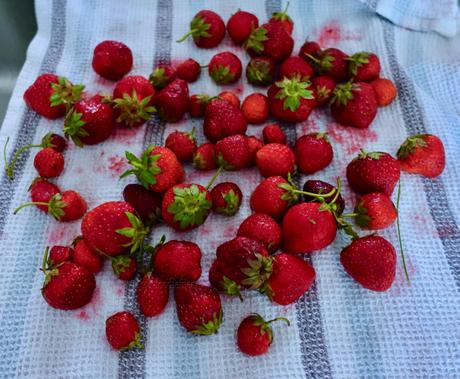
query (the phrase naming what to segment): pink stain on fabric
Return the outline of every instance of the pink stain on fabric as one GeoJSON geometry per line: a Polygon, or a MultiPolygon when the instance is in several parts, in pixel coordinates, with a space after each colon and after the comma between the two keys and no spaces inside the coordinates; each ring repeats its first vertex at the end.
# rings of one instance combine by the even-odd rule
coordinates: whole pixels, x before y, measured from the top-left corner
{"type": "Polygon", "coordinates": [[[358,33],[349,31],[343,29],[338,20],[329,20],[317,33],[317,41],[322,49],[327,48],[335,46],[342,41],[349,40],[359,40],[362,38],[358,33]]]}
{"type": "Polygon", "coordinates": [[[48,235],[47,240],[47,244],[51,246],[56,245],[63,245],[65,246],[70,244],[74,238],[78,235],[79,231],[79,223],[53,223],[46,229],[46,234],[48,235]]]}
{"type": "Polygon", "coordinates": [[[118,177],[120,175],[126,170],[128,166],[125,158],[120,156],[112,156],[108,158],[109,166],[108,165],[109,170],[113,173],[113,175],[118,177]]]}
{"type": "Polygon", "coordinates": [[[134,128],[122,127],[117,127],[111,137],[111,139],[117,142],[122,143],[126,145],[131,145],[138,142],[138,139],[142,137],[144,133],[145,123],[144,126],[134,128]]]}
{"type": "Polygon", "coordinates": [[[370,129],[358,129],[350,127],[343,126],[334,122],[327,123],[327,132],[332,141],[336,142],[341,145],[347,154],[355,154],[369,142],[376,142],[378,139],[378,135],[374,130],[370,129]]]}

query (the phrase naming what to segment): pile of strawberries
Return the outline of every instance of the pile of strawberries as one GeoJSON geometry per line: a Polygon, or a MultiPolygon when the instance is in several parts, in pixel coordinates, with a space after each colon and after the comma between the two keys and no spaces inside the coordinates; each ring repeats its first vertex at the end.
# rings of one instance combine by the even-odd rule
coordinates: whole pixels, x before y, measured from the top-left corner
{"type": "MultiPolygon", "coordinates": [[[[40,145],[27,145],[16,152],[6,167],[9,177],[13,175],[15,160],[28,148],[40,148],[33,162],[39,176],[30,186],[31,202],[21,205],[16,211],[31,204],[61,222],[81,219],[81,233],[70,246],[55,246],[46,249],[42,270],[45,276],[42,294],[48,305],[61,310],[76,309],[89,303],[96,285],[95,276],[108,259],[119,280],[132,280],[138,272],[141,276],[137,289],[137,301],[141,312],[147,317],[160,316],[168,302],[169,287],[173,286],[178,318],[182,326],[191,333],[206,335],[217,333],[223,321],[221,295],[243,297],[245,291],[258,291],[278,305],[292,304],[308,291],[315,279],[315,269],[299,256],[323,249],[332,244],[339,229],[351,236],[352,242],[340,253],[340,260],[346,272],[363,287],[376,291],[390,289],[395,277],[396,253],[392,244],[374,232],[388,227],[397,221],[398,213],[391,197],[400,177],[400,170],[429,177],[440,176],[445,164],[444,148],[438,137],[428,134],[411,136],[399,148],[396,159],[387,153],[363,151],[347,165],[346,174],[349,185],[360,196],[352,213],[346,213],[339,177],[334,184],[309,178],[300,189],[294,179],[298,173],[313,175],[333,161],[334,151],[326,133],[314,133],[300,136],[293,146],[288,146],[286,136],[279,124],[271,123],[263,128],[263,140],[246,134],[248,124],[263,124],[270,117],[282,122],[296,123],[307,120],[313,108],[327,107],[338,124],[367,129],[377,114],[378,107],[390,104],[396,96],[396,88],[390,80],[381,78],[379,58],[374,53],[360,52],[350,56],[336,48],[323,49],[315,42],[305,41],[297,56],[291,56],[295,44],[292,37],[293,23],[286,11],[276,13],[262,26],[255,15],[240,10],[231,16],[226,27],[220,15],[205,9],[194,16],[189,34],[198,48],[216,48],[227,32],[235,45],[242,45],[251,57],[246,69],[247,82],[260,87],[268,87],[267,95],[253,92],[241,102],[233,92],[225,91],[216,96],[189,93],[188,84],[199,79],[202,66],[191,58],[176,66],[158,65],[149,76],[127,76],[133,65],[132,51],[122,42],[104,41],[95,47],[92,68],[103,77],[116,82],[112,96],[92,95],[84,92],[84,87],[52,74],[41,74],[24,94],[25,104],[49,120],[64,117],[63,131],[66,138],[55,134],[46,135],[40,145]],[[88,211],[84,197],[72,190],[63,191],[48,179],[59,177],[65,166],[63,153],[70,138],[76,146],[99,144],[108,138],[116,128],[139,128],[155,113],[162,121],[177,122],[188,112],[193,117],[204,117],[203,132],[209,141],[197,147],[194,129],[189,133],[175,131],[166,138],[165,146],[149,146],[139,157],[126,151],[126,160],[132,167],[120,176],[134,175],[140,184],[128,184],[123,191],[124,201],[108,201],[88,211]],[[210,287],[195,283],[202,275],[202,251],[195,242],[163,239],[155,246],[147,246],[143,241],[159,221],[178,231],[187,231],[203,225],[211,211],[229,217],[237,213],[244,195],[234,182],[214,183],[222,170],[237,170],[255,165],[263,178],[250,196],[249,202],[254,213],[242,222],[235,237],[219,246],[209,272],[210,287]],[[186,182],[183,165],[191,161],[197,170],[216,170],[208,186],[186,182]],[[360,237],[355,230],[356,226],[373,233],[360,237]]],[[[267,351],[274,337],[270,323],[281,318],[266,321],[259,314],[250,314],[242,321],[237,331],[237,344],[242,352],[259,356],[267,351]]],[[[131,313],[124,311],[107,318],[106,331],[108,342],[117,350],[142,347],[140,325],[131,313]]],[[[216,84],[231,84],[240,79],[243,69],[240,59],[232,52],[220,52],[213,57],[207,66],[210,77],[216,84]]]]}

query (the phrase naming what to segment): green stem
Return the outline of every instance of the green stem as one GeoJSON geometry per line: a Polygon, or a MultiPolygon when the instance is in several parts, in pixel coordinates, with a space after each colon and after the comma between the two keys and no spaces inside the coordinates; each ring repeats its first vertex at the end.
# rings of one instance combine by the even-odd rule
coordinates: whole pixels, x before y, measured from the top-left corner
{"type": "Polygon", "coordinates": [[[341,215],[342,217],[353,218],[359,215],[358,213],[350,213],[348,214],[343,214],[341,215]]]}
{"type": "Polygon", "coordinates": [[[318,64],[320,64],[320,60],[310,54],[306,53],[303,54],[306,56],[314,62],[318,64]]]}
{"type": "Polygon", "coordinates": [[[276,321],[283,321],[289,326],[290,326],[290,322],[287,318],[283,317],[278,317],[273,319],[265,322],[268,324],[269,324],[276,321]]]}
{"type": "Polygon", "coordinates": [[[336,191],[336,190],[334,187],[329,193],[323,194],[313,193],[296,189],[294,189],[290,190],[294,193],[299,194],[301,194],[314,197],[317,198],[323,198],[332,196],[336,191]]]}
{"type": "Polygon", "coordinates": [[[6,151],[6,147],[9,141],[9,138],[8,138],[4,148],[5,172],[6,171],[9,178],[12,179],[13,177],[14,168],[17,160],[21,154],[31,148],[40,148],[44,146],[42,144],[38,145],[34,145],[32,144],[24,146],[15,153],[12,158],[10,163],[7,162],[6,151]]]}
{"type": "Polygon", "coordinates": [[[404,270],[406,278],[409,284],[410,284],[410,280],[407,267],[406,264],[401,235],[399,218],[400,220],[399,207],[401,193],[401,189],[400,180],[398,183],[397,199],[396,203],[397,215],[397,231],[400,248],[400,252],[404,270]]]}
{"type": "Polygon", "coordinates": [[[206,187],[206,190],[208,190],[212,185],[215,181],[222,171],[223,170],[223,166],[220,166],[211,179],[206,187]]]}
{"type": "Polygon", "coordinates": [[[198,29],[192,29],[180,39],[175,42],[180,43],[184,41],[190,36],[194,34],[194,33],[198,31],[198,29]]]}
{"type": "Polygon", "coordinates": [[[49,247],[46,247],[45,250],[42,261],[42,270],[45,274],[47,270],[48,259],[49,255],[49,247]]]}
{"type": "Polygon", "coordinates": [[[18,207],[14,210],[13,214],[17,214],[20,210],[28,206],[36,205],[40,205],[49,206],[49,203],[47,202],[26,202],[18,207]]]}

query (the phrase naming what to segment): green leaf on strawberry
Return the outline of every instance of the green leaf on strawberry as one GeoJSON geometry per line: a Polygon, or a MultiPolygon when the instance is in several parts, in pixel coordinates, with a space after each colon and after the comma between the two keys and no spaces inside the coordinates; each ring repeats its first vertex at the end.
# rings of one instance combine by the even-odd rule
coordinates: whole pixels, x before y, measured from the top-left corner
{"type": "Polygon", "coordinates": [[[195,330],[192,331],[193,334],[204,335],[211,335],[216,333],[219,329],[222,323],[222,321],[223,315],[221,310],[219,313],[214,313],[212,319],[212,320],[197,326],[195,330]]]}
{"type": "Polygon", "coordinates": [[[133,253],[139,249],[143,244],[145,236],[149,233],[149,229],[145,227],[140,219],[131,212],[124,212],[129,221],[132,226],[116,230],[116,234],[117,233],[131,239],[131,241],[122,246],[126,247],[131,247],[130,251],[133,253]]]}
{"type": "Polygon", "coordinates": [[[63,130],[66,137],[70,137],[77,146],[82,147],[83,144],[80,138],[88,136],[88,132],[82,127],[87,123],[82,120],[82,113],[76,112],[74,109],[71,113],[66,116],[63,130]]]}
{"type": "Polygon", "coordinates": [[[424,138],[427,135],[423,134],[419,134],[421,135],[415,135],[407,138],[397,151],[397,157],[398,159],[402,159],[406,158],[418,147],[424,147],[428,146],[424,138]]]}
{"type": "Polygon", "coordinates": [[[370,54],[366,52],[361,52],[354,54],[350,57],[346,59],[350,62],[349,65],[349,70],[352,75],[356,75],[357,73],[358,68],[364,65],[365,64],[369,63],[369,58],[370,54]]]}
{"type": "Polygon", "coordinates": [[[275,96],[276,100],[277,99],[283,100],[283,109],[288,109],[293,112],[294,112],[299,108],[301,99],[314,99],[313,92],[307,88],[312,84],[308,81],[304,81],[297,75],[296,75],[290,79],[285,77],[282,81],[275,82],[275,85],[280,89],[275,96]]]}
{"type": "Polygon", "coordinates": [[[263,42],[267,40],[268,40],[267,33],[267,29],[263,28],[264,27],[260,27],[253,30],[250,35],[246,42],[242,45],[246,50],[250,49],[257,53],[257,54],[261,54],[264,50],[264,46],[263,42]]]}
{"type": "Polygon", "coordinates": [[[50,87],[54,90],[50,98],[50,105],[53,107],[61,105],[65,105],[67,111],[73,106],[73,104],[80,100],[82,94],[85,87],[84,85],[74,85],[66,78],[62,76],[58,78],[58,83],[52,83],[50,87]]]}
{"type": "Polygon", "coordinates": [[[161,170],[157,163],[158,160],[161,156],[161,154],[157,154],[151,155],[151,153],[155,147],[154,145],[151,145],[143,152],[140,158],[136,157],[135,155],[128,151],[125,152],[125,156],[129,163],[133,168],[126,171],[119,178],[123,178],[128,176],[134,174],[143,186],[148,189],[150,185],[156,184],[156,175],[161,173],[161,170]]]}
{"type": "Polygon", "coordinates": [[[124,123],[130,126],[132,126],[140,122],[150,119],[151,114],[156,111],[155,107],[149,105],[151,100],[151,96],[147,96],[141,99],[138,98],[137,92],[133,89],[131,97],[128,93],[124,93],[122,98],[113,99],[114,108],[120,110],[119,115],[115,121],[119,123],[124,123]]]}
{"type": "Polygon", "coordinates": [[[233,81],[235,74],[230,71],[230,67],[228,66],[219,65],[213,67],[210,74],[213,80],[218,84],[227,84],[233,81]]]}

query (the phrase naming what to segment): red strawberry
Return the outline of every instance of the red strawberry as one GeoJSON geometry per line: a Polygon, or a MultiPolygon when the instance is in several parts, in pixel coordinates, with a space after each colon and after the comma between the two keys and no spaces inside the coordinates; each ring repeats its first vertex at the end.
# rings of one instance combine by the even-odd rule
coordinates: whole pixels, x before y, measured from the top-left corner
{"type": "Polygon", "coordinates": [[[213,56],[208,66],[209,75],[215,83],[221,85],[226,84],[230,84],[238,81],[241,76],[242,71],[242,67],[240,59],[236,55],[228,51],[219,53],[213,56]]]}
{"type": "Polygon", "coordinates": [[[197,81],[200,76],[201,72],[201,67],[199,63],[193,59],[189,58],[179,64],[176,68],[177,78],[184,80],[189,83],[193,83],[193,82],[197,81]]]}
{"type": "Polygon", "coordinates": [[[275,23],[267,23],[253,30],[249,37],[243,45],[246,50],[253,56],[260,55],[267,56],[277,62],[279,62],[285,59],[291,55],[294,45],[294,41],[288,32],[284,28],[284,27],[275,23]]]}
{"type": "Polygon", "coordinates": [[[354,54],[348,58],[349,64],[348,68],[350,74],[356,82],[370,82],[374,80],[379,78],[380,72],[380,63],[379,59],[376,54],[364,52],[354,54]]]}
{"type": "Polygon", "coordinates": [[[206,171],[215,169],[217,166],[215,155],[215,145],[211,143],[204,143],[198,147],[193,157],[193,163],[195,167],[199,170],[204,170],[206,171]]]}
{"type": "Polygon", "coordinates": [[[205,112],[205,110],[211,98],[209,95],[203,94],[195,94],[190,97],[189,110],[191,116],[195,118],[203,117],[205,112]]]}
{"type": "Polygon", "coordinates": [[[81,237],[77,237],[73,243],[74,250],[73,257],[73,262],[88,269],[91,272],[95,274],[101,271],[103,264],[103,260],[100,254],[95,253],[81,237]]]}
{"type": "Polygon", "coordinates": [[[57,134],[51,133],[47,133],[42,139],[41,143],[42,147],[50,147],[59,152],[63,152],[67,147],[67,143],[65,139],[61,136],[57,134]]]}
{"type": "Polygon", "coordinates": [[[269,115],[269,106],[267,97],[265,95],[258,93],[252,93],[246,97],[242,104],[241,109],[246,119],[249,124],[258,124],[262,123],[266,121],[269,115]]]}
{"type": "Polygon", "coordinates": [[[346,80],[349,76],[348,71],[348,55],[338,49],[334,48],[329,48],[318,53],[317,58],[311,55],[307,57],[312,60],[316,67],[318,72],[322,75],[328,76],[334,80],[334,81],[339,82],[346,80]]]}
{"type": "Polygon", "coordinates": [[[267,144],[273,143],[282,144],[286,144],[287,142],[286,135],[278,124],[270,124],[266,126],[265,126],[263,130],[263,135],[264,143],[267,144]]]}
{"type": "Polygon", "coordinates": [[[251,163],[249,164],[253,165],[255,162],[255,158],[257,151],[261,149],[262,148],[264,144],[263,143],[258,137],[254,136],[248,136],[247,139],[248,147],[250,152],[251,158],[251,163]]]}
{"type": "Polygon", "coordinates": [[[383,107],[388,105],[393,102],[397,95],[397,90],[393,82],[388,79],[380,78],[375,80],[370,83],[374,89],[377,101],[379,107],[383,107]]]}
{"type": "Polygon", "coordinates": [[[72,256],[73,258],[74,251],[71,247],[63,246],[53,246],[49,251],[49,256],[47,261],[47,265],[50,266],[57,266],[62,263],[72,261],[72,256]]]}
{"type": "Polygon", "coordinates": [[[226,277],[223,273],[221,268],[221,264],[219,260],[215,259],[212,264],[209,271],[209,281],[212,286],[220,292],[225,294],[229,296],[238,296],[242,302],[243,299],[241,295],[241,286],[232,280],[226,277]]]}
{"type": "Polygon", "coordinates": [[[268,95],[270,110],[273,117],[281,121],[297,123],[307,120],[311,112],[317,105],[310,81],[303,81],[297,76],[290,79],[286,78],[277,82],[269,88],[268,95]]]}
{"type": "Polygon", "coordinates": [[[147,317],[155,317],[163,312],[169,300],[169,287],[167,283],[156,277],[151,273],[146,273],[139,283],[136,291],[137,301],[141,312],[147,317]]]}
{"type": "Polygon", "coordinates": [[[190,24],[190,31],[183,37],[176,42],[182,42],[190,36],[192,36],[197,47],[204,48],[212,48],[217,46],[221,42],[225,35],[225,25],[221,17],[213,11],[207,10],[202,10],[195,15],[190,24]]]}
{"type": "Polygon", "coordinates": [[[208,105],[205,112],[205,117],[203,127],[204,135],[212,142],[216,142],[221,139],[236,134],[245,134],[247,129],[247,121],[242,111],[226,101],[219,99],[213,99],[208,105]]]}
{"type": "Polygon", "coordinates": [[[276,68],[274,62],[271,58],[265,57],[253,57],[247,65],[246,70],[246,76],[249,83],[256,86],[267,86],[273,83],[275,79],[276,68]]]}
{"type": "Polygon", "coordinates": [[[276,143],[271,143],[263,146],[256,154],[256,163],[261,175],[265,177],[276,176],[281,176],[286,177],[295,171],[295,157],[293,152],[287,145],[276,143]]]}
{"type": "Polygon", "coordinates": [[[64,158],[63,154],[53,149],[53,148],[48,147],[41,150],[35,155],[34,162],[34,166],[40,176],[46,178],[50,178],[59,176],[62,172],[64,168],[64,158]]]}
{"type": "Polygon", "coordinates": [[[366,229],[373,230],[383,229],[391,225],[397,219],[397,210],[389,197],[383,193],[374,192],[362,196],[358,201],[355,207],[354,213],[356,213],[355,220],[358,225],[366,229]]]}
{"type": "Polygon", "coordinates": [[[195,128],[193,128],[190,132],[186,133],[187,132],[175,131],[167,136],[165,143],[165,146],[169,149],[174,152],[177,158],[182,162],[191,160],[193,156],[196,151],[197,147],[196,143],[195,128]]]}
{"type": "Polygon", "coordinates": [[[222,322],[223,312],[220,297],[217,291],[213,288],[193,283],[181,283],[176,286],[175,291],[175,297],[177,313],[179,321],[186,330],[195,334],[206,335],[216,334],[219,329],[222,322]]]}
{"type": "Polygon", "coordinates": [[[128,46],[121,42],[107,40],[102,42],[101,42],[95,47],[93,55],[92,66],[96,73],[105,78],[111,80],[119,80],[131,70],[133,63],[133,58],[131,50],[128,46]]]}
{"type": "Polygon", "coordinates": [[[40,75],[34,82],[25,92],[23,96],[25,103],[33,110],[42,116],[51,119],[55,119],[64,116],[74,103],[79,100],[84,89],[84,85],[74,85],[64,77],[59,77],[53,74],[46,73],[40,75]]]}
{"type": "Polygon", "coordinates": [[[219,261],[222,272],[226,277],[247,288],[256,289],[260,288],[270,275],[272,268],[272,260],[267,251],[262,243],[250,238],[239,236],[231,240],[220,245],[217,249],[216,254],[219,261]]]}
{"type": "Polygon", "coordinates": [[[134,279],[136,274],[138,265],[136,260],[134,256],[128,255],[120,255],[111,258],[112,265],[112,269],[114,273],[120,280],[127,281],[134,279]]]}
{"type": "Polygon", "coordinates": [[[66,136],[71,138],[77,146],[90,145],[97,144],[107,139],[112,133],[115,126],[113,110],[111,106],[103,101],[103,96],[96,95],[90,98],[85,98],[77,102],[74,107],[72,112],[66,116],[64,127],[64,132],[66,136]]]}
{"type": "MultiPolygon", "coordinates": [[[[60,194],[60,189],[54,184],[41,177],[37,177],[32,183],[29,189],[31,196],[31,201],[35,203],[48,203],[54,195],[60,194]]],[[[37,204],[37,208],[38,208],[44,212],[48,213],[49,209],[48,205],[43,205],[37,204]]]]}
{"type": "Polygon", "coordinates": [[[82,307],[90,302],[96,285],[94,275],[85,268],[77,264],[70,262],[65,262],[60,265],[47,266],[48,258],[48,251],[46,249],[42,270],[45,275],[45,280],[41,291],[45,300],[51,307],[62,310],[72,310],[82,307]]]}
{"type": "Polygon", "coordinates": [[[295,76],[300,77],[304,81],[308,80],[309,78],[313,76],[314,72],[312,67],[303,59],[296,56],[292,56],[283,61],[280,67],[279,76],[280,79],[287,78],[291,78],[295,76]]]}
{"type": "Polygon", "coordinates": [[[289,320],[283,317],[278,317],[272,320],[266,321],[258,314],[251,314],[244,319],[240,324],[237,331],[237,343],[239,350],[250,356],[257,356],[265,354],[267,352],[273,341],[273,332],[270,323],[280,320],[285,321],[289,327],[290,323],[289,320]]]}
{"type": "Polygon", "coordinates": [[[227,170],[239,170],[250,165],[252,156],[249,148],[246,136],[240,135],[231,135],[233,136],[226,137],[216,143],[215,148],[215,152],[218,165],[227,170]]]}
{"type": "Polygon", "coordinates": [[[157,247],[152,258],[152,264],[154,273],[161,279],[167,281],[197,281],[201,275],[201,258],[202,254],[198,245],[192,242],[186,241],[171,240],[157,247]]]}
{"type": "Polygon", "coordinates": [[[134,174],[142,185],[152,191],[160,193],[164,192],[173,186],[183,181],[184,177],[184,169],[174,153],[169,149],[165,147],[151,145],[145,150],[139,158],[127,151],[126,158],[133,168],[126,171],[120,177],[122,178],[134,174]]]}
{"type": "Polygon", "coordinates": [[[299,51],[299,57],[300,57],[307,61],[307,63],[314,64],[315,64],[319,54],[320,54],[321,50],[321,49],[318,43],[313,41],[306,41],[302,46],[299,51]]]}
{"type": "Polygon", "coordinates": [[[135,317],[130,313],[126,311],[122,311],[110,316],[106,321],[106,336],[109,343],[114,349],[123,351],[135,348],[139,348],[143,349],[144,347],[141,342],[141,333],[139,325],[135,317]]]}
{"type": "Polygon", "coordinates": [[[319,76],[313,78],[312,81],[314,91],[318,105],[319,106],[323,106],[327,104],[332,97],[336,85],[335,81],[327,76],[319,76]]]}
{"type": "Polygon", "coordinates": [[[258,241],[264,244],[265,248],[271,253],[275,252],[280,247],[282,236],[280,227],[274,219],[268,215],[260,213],[255,213],[246,218],[240,225],[237,232],[237,236],[247,237],[258,241]]]}
{"type": "Polygon", "coordinates": [[[230,17],[227,23],[227,31],[229,35],[233,42],[237,45],[242,45],[249,37],[253,29],[257,28],[259,25],[258,17],[251,13],[239,10],[230,17]]]}
{"type": "Polygon", "coordinates": [[[243,195],[238,185],[232,182],[222,182],[213,187],[211,191],[211,194],[213,211],[217,213],[229,216],[233,216],[239,209],[242,201],[243,195]]]}
{"type": "Polygon", "coordinates": [[[269,20],[269,24],[274,24],[281,27],[285,29],[288,34],[292,34],[293,30],[293,22],[289,15],[288,16],[287,11],[289,6],[289,2],[287,2],[285,9],[282,11],[276,12],[272,14],[272,16],[269,20]]]}
{"type": "MultiPolygon", "coordinates": [[[[337,216],[340,216],[343,212],[345,208],[345,203],[340,193],[338,195],[336,199],[335,196],[337,188],[330,184],[326,182],[319,180],[307,180],[304,184],[303,188],[303,192],[317,194],[321,195],[332,194],[331,196],[324,196],[322,199],[329,205],[333,200],[332,209],[337,216]]],[[[318,201],[318,198],[304,193],[303,197],[303,201],[308,202],[318,201]]]]}
{"type": "Polygon", "coordinates": [[[321,170],[328,166],[331,162],[333,158],[333,150],[326,133],[313,133],[301,136],[296,141],[294,149],[297,167],[299,171],[304,174],[312,174],[321,170]]]}
{"type": "Polygon", "coordinates": [[[171,66],[166,64],[157,65],[149,76],[149,80],[152,85],[156,90],[160,90],[173,81],[177,78],[177,74],[175,69],[171,66]]]}
{"type": "Polygon", "coordinates": [[[442,142],[437,136],[429,134],[421,134],[408,137],[398,150],[397,154],[398,160],[403,171],[414,174],[419,174],[423,176],[431,178],[439,176],[443,172],[445,165],[445,155],[444,146],[442,142]]]}
{"type": "Polygon", "coordinates": [[[149,231],[143,225],[140,219],[135,216],[135,209],[128,203],[121,201],[110,201],[102,204],[94,208],[86,214],[82,221],[81,226],[82,235],[86,243],[94,250],[109,256],[115,256],[120,254],[130,248],[132,252],[136,251],[149,231]]]}
{"type": "Polygon", "coordinates": [[[156,110],[153,106],[155,90],[151,83],[145,78],[141,76],[126,76],[116,84],[113,93],[114,113],[116,118],[116,122],[123,126],[136,127],[142,125],[145,121],[149,120],[151,115],[156,110]]]}
{"type": "Polygon", "coordinates": [[[373,88],[370,84],[362,82],[353,83],[351,82],[346,82],[348,83],[336,85],[331,103],[331,114],[336,121],[343,125],[359,128],[368,128],[369,126],[376,116],[378,107],[377,102],[373,88]]]}
{"type": "Polygon", "coordinates": [[[228,102],[232,105],[237,108],[240,108],[240,100],[236,94],[234,92],[230,91],[222,91],[217,97],[228,102]]]}
{"type": "Polygon", "coordinates": [[[394,188],[400,177],[400,166],[397,160],[387,153],[379,152],[366,152],[362,150],[360,154],[347,165],[347,177],[350,187],[356,192],[360,194],[364,194],[372,192],[382,192],[390,196],[393,192],[394,188]]]}
{"type": "Polygon", "coordinates": [[[351,244],[341,251],[340,260],[346,271],[350,276],[365,288],[375,291],[385,291],[390,288],[394,281],[396,268],[396,253],[394,248],[390,242],[379,236],[372,235],[353,240],[351,244]]]}
{"type": "Polygon", "coordinates": [[[186,112],[188,112],[190,103],[188,85],[184,80],[177,79],[170,83],[158,93],[155,98],[155,104],[159,117],[166,122],[176,122],[182,119],[186,112]]]}
{"type": "Polygon", "coordinates": [[[284,253],[281,253],[273,257],[273,270],[272,274],[261,291],[268,295],[272,302],[282,305],[288,305],[293,303],[306,293],[312,285],[315,279],[316,274],[314,268],[308,263],[296,256],[284,253]]]}
{"type": "Polygon", "coordinates": [[[164,195],[162,205],[162,217],[165,223],[177,230],[186,231],[197,227],[204,223],[212,207],[212,199],[210,194],[205,187],[198,184],[181,184],[171,187],[164,195]]]}
{"type": "Polygon", "coordinates": [[[134,208],[145,226],[150,226],[159,222],[161,218],[161,208],[162,198],[161,194],[155,193],[138,184],[128,184],[123,191],[123,199],[127,202],[134,208]]]}

